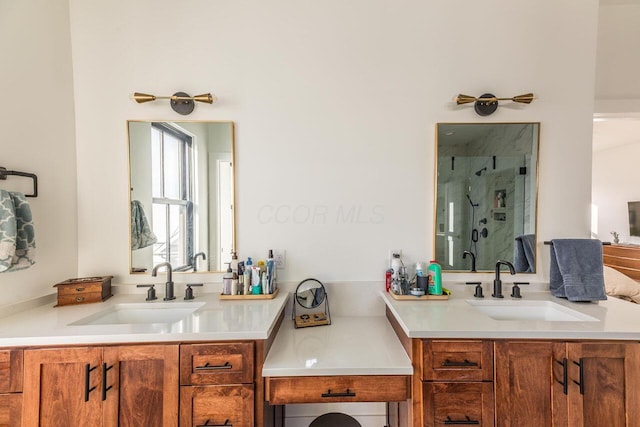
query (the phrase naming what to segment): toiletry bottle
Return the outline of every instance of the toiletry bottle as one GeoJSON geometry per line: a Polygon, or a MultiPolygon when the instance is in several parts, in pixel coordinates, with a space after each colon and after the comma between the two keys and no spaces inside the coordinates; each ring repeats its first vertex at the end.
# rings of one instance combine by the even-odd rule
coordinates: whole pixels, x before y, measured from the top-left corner
{"type": "Polygon", "coordinates": [[[270,293],[268,281],[268,276],[267,272],[263,272],[265,273],[262,273],[262,278],[261,282],[262,288],[262,293],[266,295],[267,295],[270,293]]]}
{"type": "Polygon", "coordinates": [[[231,290],[231,294],[233,295],[237,295],[238,293],[238,282],[239,282],[237,273],[233,272],[231,290]]]}
{"type": "Polygon", "coordinates": [[[434,260],[432,260],[427,268],[429,277],[428,292],[431,295],[442,295],[442,287],[441,266],[434,260]]]}
{"type": "Polygon", "coordinates": [[[239,261],[238,264],[238,294],[246,294],[244,288],[245,270],[244,261],[239,261]]]}
{"type": "Polygon", "coordinates": [[[244,281],[244,294],[248,296],[251,292],[251,284],[252,286],[251,280],[252,268],[252,266],[253,268],[251,256],[250,258],[249,256],[245,264],[244,281]]]}
{"type": "Polygon", "coordinates": [[[230,266],[233,273],[238,273],[238,260],[237,255],[235,251],[233,251],[231,252],[232,256],[230,266]]]}
{"type": "Polygon", "coordinates": [[[269,294],[274,294],[276,287],[276,274],[275,261],[273,257],[273,250],[270,249],[268,254],[267,263],[266,268],[267,266],[267,278],[268,288],[269,294]]]}
{"type": "Polygon", "coordinates": [[[223,289],[222,294],[227,295],[231,295],[232,291],[232,287],[233,273],[231,269],[230,263],[225,263],[229,265],[228,266],[228,267],[225,274],[223,276],[223,289]]]}
{"type": "Polygon", "coordinates": [[[396,281],[400,279],[399,275],[400,271],[400,269],[402,266],[402,261],[400,257],[400,254],[395,254],[394,252],[391,262],[391,269],[393,270],[392,275],[392,280],[396,280],[396,281]]]}
{"type": "Polygon", "coordinates": [[[259,269],[259,267],[255,266],[253,267],[252,278],[252,282],[251,293],[255,295],[258,295],[262,293],[261,280],[261,275],[259,269]]]}
{"type": "Polygon", "coordinates": [[[416,277],[421,277],[424,275],[422,267],[422,263],[421,262],[417,262],[416,265],[416,269],[415,273],[416,277]]]}

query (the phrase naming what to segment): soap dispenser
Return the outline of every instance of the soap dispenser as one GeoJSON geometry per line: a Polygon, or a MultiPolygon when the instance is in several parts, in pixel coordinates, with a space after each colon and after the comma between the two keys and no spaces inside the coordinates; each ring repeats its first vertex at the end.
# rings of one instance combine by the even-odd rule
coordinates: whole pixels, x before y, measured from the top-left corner
{"type": "Polygon", "coordinates": [[[223,289],[222,294],[225,295],[231,295],[232,293],[233,272],[231,268],[231,263],[225,263],[229,266],[228,267],[225,274],[223,276],[223,289]]]}

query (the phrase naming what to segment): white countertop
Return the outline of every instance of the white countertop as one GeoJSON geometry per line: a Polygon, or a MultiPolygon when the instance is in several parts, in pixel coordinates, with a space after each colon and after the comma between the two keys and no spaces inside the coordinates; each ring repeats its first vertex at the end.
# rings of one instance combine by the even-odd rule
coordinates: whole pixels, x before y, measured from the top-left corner
{"type": "Polygon", "coordinates": [[[377,375],[411,375],[413,371],[412,364],[385,316],[359,317],[332,317],[331,325],[319,326],[295,329],[291,319],[285,319],[265,360],[262,372],[263,377],[296,376],[377,375]]]}
{"type": "MultiPolygon", "coordinates": [[[[383,291],[379,294],[408,337],[414,338],[512,338],[579,339],[601,339],[640,340],[640,305],[610,297],[605,301],[581,303],[570,302],[565,299],[553,297],[548,291],[534,291],[525,286],[521,287],[522,299],[512,303],[526,305],[528,301],[551,301],[597,319],[597,321],[564,321],[518,320],[495,320],[472,307],[467,301],[474,301],[473,286],[445,283],[445,287],[453,292],[448,300],[428,300],[416,301],[396,300],[383,291]]],[[[487,284],[484,288],[485,300],[489,301],[494,300],[490,295],[491,291],[487,284]]],[[[509,296],[511,286],[505,286],[503,290],[506,300],[512,300],[509,296]]]]}
{"type": "Polygon", "coordinates": [[[199,294],[194,300],[185,301],[180,298],[170,302],[163,302],[161,296],[157,301],[145,302],[145,294],[128,294],[116,295],[104,302],[71,306],[53,307],[54,301],[0,319],[0,346],[13,346],[113,343],[128,343],[174,341],[206,341],[256,339],[267,339],[275,326],[278,318],[284,309],[289,293],[281,292],[272,300],[219,300],[219,293],[199,294]],[[191,304],[198,307],[194,312],[176,323],[80,325],[69,325],[72,323],[123,304],[139,303],[151,308],[174,303],[181,307],[191,304]]]}

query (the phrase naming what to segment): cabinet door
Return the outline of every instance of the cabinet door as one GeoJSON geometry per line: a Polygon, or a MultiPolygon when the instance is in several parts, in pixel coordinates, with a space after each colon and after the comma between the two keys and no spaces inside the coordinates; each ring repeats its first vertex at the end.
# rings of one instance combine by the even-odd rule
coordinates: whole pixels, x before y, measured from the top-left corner
{"type": "Polygon", "coordinates": [[[102,352],[101,348],[67,348],[63,349],[24,350],[23,418],[23,427],[68,427],[72,418],[74,426],[102,426],[101,374],[102,352]]]}
{"type": "Polygon", "coordinates": [[[495,347],[495,373],[496,425],[500,427],[547,427],[567,425],[567,401],[564,384],[568,382],[565,376],[566,366],[565,344],[550,342],[496,342],[495,347]]]}
{"type": "Polygon", "coordinates": [[[493,384],[489,382],[457,383],[438,383],[424,382],[424,427],[433,427],[447,425],[471,425],[483,427],[494,427],[493,384]]]}
{"type": "Polygon", "coordinates": [[[253,427],[254,423],[253,411],[254,405],[254,396],[253,385],[239,385],[203,386],[181,386],[180,417],[180,427],[195,427],[232,425],[234,427],[253,427]]]}
{"type": "Polygon", "coordinates": [[[130,426],[151,426],[178,427],[178,405],[179,393],[178,370],[178,345],[141,345],[132,346],[104,347],[104,364],[102,368],[105,387],[104,392],[104,425],[125,427],[130,426]]]}
{"type": "Polygon", "coordinates": [[[571,426],[600,427],[636,427],[640,425],[640,343],[593,343],[569,343],[568,348],[570,386],[569,393],[569,418],[571,426]]]}

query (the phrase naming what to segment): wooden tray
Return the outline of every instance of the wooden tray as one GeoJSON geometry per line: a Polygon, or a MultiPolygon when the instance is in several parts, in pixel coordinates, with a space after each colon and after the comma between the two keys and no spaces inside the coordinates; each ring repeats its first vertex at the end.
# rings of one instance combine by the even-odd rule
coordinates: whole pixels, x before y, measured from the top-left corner
{"type": "Polygon", "coordinates": [[[397,295],[392,292],[387,293],[395,300],[411,301],[434,300],[449,300],[449,295],[445,294],[439,295],[426,295],[422,296],[402,295],[397,295]]]}
{"type": "Polygon", "coordinates": [[[271,294],[260,294],[238,295],[228,295],[220,294],[219,297],[220,300],[264,300],[273,299],[277,296],[279,292],[279,288],[275,288],[277,289],[271,294]]]}

